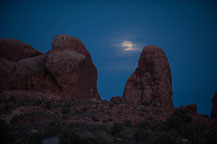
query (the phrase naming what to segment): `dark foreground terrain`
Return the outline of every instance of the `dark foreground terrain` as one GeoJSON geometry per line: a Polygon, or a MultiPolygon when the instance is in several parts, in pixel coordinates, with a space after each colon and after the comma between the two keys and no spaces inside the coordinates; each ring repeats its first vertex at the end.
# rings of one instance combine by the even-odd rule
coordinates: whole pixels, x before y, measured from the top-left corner
{"type": "Polygon", "coordinates": [[[161,144],[214,144],[217,140],[217,132],[216,121],[207,118],[207,116],[202,116],[193,111],[189,111],[185,107],[169,109],[163,109],[149,106],[145,103],[134,105],[123,103],[103,101],[87,101],[83,102],[67,101],[61,101],[53,99],[17,99],[13,97],[9,97],[7,100],[0,100],[5,103],[1,105],[0,115],[1,117],[0,125],[1,139],[1,143],[33,144],[40,143],[46,143],[46,141],[50,141],[50,143],[60,142],[62,144],[96,144],[100,143],[105,144],[121,143],[126,144],[134,143],[161,144]]]}

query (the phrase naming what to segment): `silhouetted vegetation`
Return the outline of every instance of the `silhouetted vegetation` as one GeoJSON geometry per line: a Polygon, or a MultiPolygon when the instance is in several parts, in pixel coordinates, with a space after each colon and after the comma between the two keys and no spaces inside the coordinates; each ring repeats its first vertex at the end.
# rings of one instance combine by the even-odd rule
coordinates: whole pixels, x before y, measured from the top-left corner
{"type": "Polygon", "coordinates": [[[111,131],[112,135],[117,136],[119,133],[120,135],[121,130],[123,129],[123,125],[119,123],[114,123],[112,127],[111,126],[111,131]]]}
{"type": "Polygon", "coordinates": [[[10,134],[9,136],[8,130],[8,126],[4,120],[0,119],[0,143],[3,144],[13,144],[14,142],[13,138],[10,134]]]}

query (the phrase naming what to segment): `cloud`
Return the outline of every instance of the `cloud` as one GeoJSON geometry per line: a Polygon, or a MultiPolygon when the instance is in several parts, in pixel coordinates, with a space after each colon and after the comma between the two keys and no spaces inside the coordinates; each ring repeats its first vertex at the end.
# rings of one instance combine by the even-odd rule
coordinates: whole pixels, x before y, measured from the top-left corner
{"type": "Polygon", "coordinates": [[[137,52],[141,52],[141,51],[144,46],[145,45],[143,45],[138,42],[134,40],[124,39],[119,39],[121,38],[113,40],[112,41],[112,47],[113,47],[120,53],[130,53],[137,52]]]}

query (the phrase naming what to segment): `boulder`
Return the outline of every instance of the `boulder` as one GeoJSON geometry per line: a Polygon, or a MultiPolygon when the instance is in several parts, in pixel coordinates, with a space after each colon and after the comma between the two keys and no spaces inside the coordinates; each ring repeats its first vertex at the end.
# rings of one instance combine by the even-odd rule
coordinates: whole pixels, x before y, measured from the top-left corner
{"type": "Polygon", "coordinates": [[[138,66],[136,69],[128,79],[125,86],[124,92],[122,97],[123,101],[130,103],[138,103],[143,102],[143,101],[148,103],[152,106],[169,107],[173,107],[172,94],[172,81],[171,72],[167,57],[166,56],[162,49],[156,46],[153,46],[149,45],[145,47],[144,47],[140,57],[139,59],[138,66]]]}

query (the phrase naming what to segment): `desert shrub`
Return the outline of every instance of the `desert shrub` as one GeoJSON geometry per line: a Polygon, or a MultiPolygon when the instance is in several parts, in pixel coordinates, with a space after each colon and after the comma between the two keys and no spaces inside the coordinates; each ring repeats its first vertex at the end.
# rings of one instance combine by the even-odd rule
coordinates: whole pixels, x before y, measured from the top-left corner
{"type": "Polygon", "coordinates": [[[12,107],[7,103],[6,103],[3,108],[1,112],[2,113],[7,114],[11,114],[12,110],[12,107]]]}
{"type": "Polygon", "coordinates": [[[145,119],[146,120],[141,121],[137,126],[139,128],[147,128],[151,126],[149,122],[145,119]]]}
{"type": "Polygon", "coordinates": [[[134,131],[133,134],[133,139],[137,142],[147,142],[147,143],[152,140],[152,134],[150,132],[139,129],[138,129],[134,131]]]}
{"type": "Polygon", "coordinates": [[[52,107],[51,101],[46,101],[45,104],[45,108],[50,110],[52,107]]]}
{"type": "Polygon", "coordinates": [[[0,119],[0,140],[1,144],[10,144],[14,143],[13,137],[10,135],[9,136],[8,130],[8,126],[5,122],[4,120],[0,119]]]}
{"type": "Polygon", "coordinates": [[[99,140],[93,137],[88,137],[90,138],[86,138],[82,140],[82,144],[100,144],[99,140]]]}
{"type": "Polygon", "coordinates": [[[206,143],[211,144],[216,144],[217,140],[217,129],[215,128],[210,128],[210,130],[209,128],[205,134],[206,142],[206,143]]]}
{"type": "Polygon", "coordinates": [[[42,102],[39,98],[39,100],[36,100],[34,104],[36,106],[38,106],[42,104],[42,102]]]}
{"type": "Polygon", "coordinates": [[[176,111],[169,117],[167,119],[164,123],[163,126],[164,129],[168,130],[173,129],[180,130],[180,128],[189,124],[194,120],[186,114],[188,113],[184,110],[180,109],[176,111]]]}
{"type": "Polygon", "coordinates": [[[64,144],[82,144],[82,140],[78,134],[76,132],[72,131],[66,131],[62,133],[61,138],[61,143],[64,144]]]}
{"type": "Polygon", "coordinates": [[[169,135],[163,134],[156,134],[158,135],[153,135],[152,138],[152,143],[165,144],[174,144],[174,143],[169,135]]]}
{"type": "Polygon", "coordinates": [[[70,107],[62,107],[61,112],[62,114],[66,114],[70,112],[71,111],[70,107]]]}
{"type": "Polygon", "coordinates": [[[143,100],[141,104],[144,106],[149,106],[150,104],[148,102],[144,101],[143,100]]]}
{"type": "Polygon", "coordinates": [[[120,134],[120,133],[123,128],[122,124],[118,123],[114,123],[112,127],[111,126],[111,131],[112,135],[116,136],[116,135],[120,134]]]}
{"type": "Polygon", "coordinates": [[[81,109],[82,113],[85,113],[89,110],[85,107],[84,107],[81,109]]]}
{"type": "Polygon", "coordinates": [[[11,119],[10,124],[15,125],[18,123],[19,117],[20,116],[16,115],[11,119]]]}
{"type": "Polygon", "coordinates": [[[71,102],[69,101],[65,101],[63,106],[66,107],[70,107],[71,106],[71,102]]]}
{"type": "Polygon", "coordinates": [[[110,107],[114,107],[114,104],[112,103],[110,103],[110,107]]]}
{"type": "Polygon", "coordinates": [[[96,133],[95,134],[96,139],[97,139],[101,142],[99,143],[106,144],[112,143],[113,139],[113,137],[106,132],[106,130],[102,131],[100,131],[96,133]]]}
{"type": "Polygon", "coordinates": [[[92,116],[92,121],[98,122],[99,120],[100,119],[96,116],[92,116]]]}
{"type": "Polygon", "coordinates": [[[125,120],[124,122],[124,126],[129,127],[127,126],[131,126],[132,121],[130,120],[125,120]]]}

